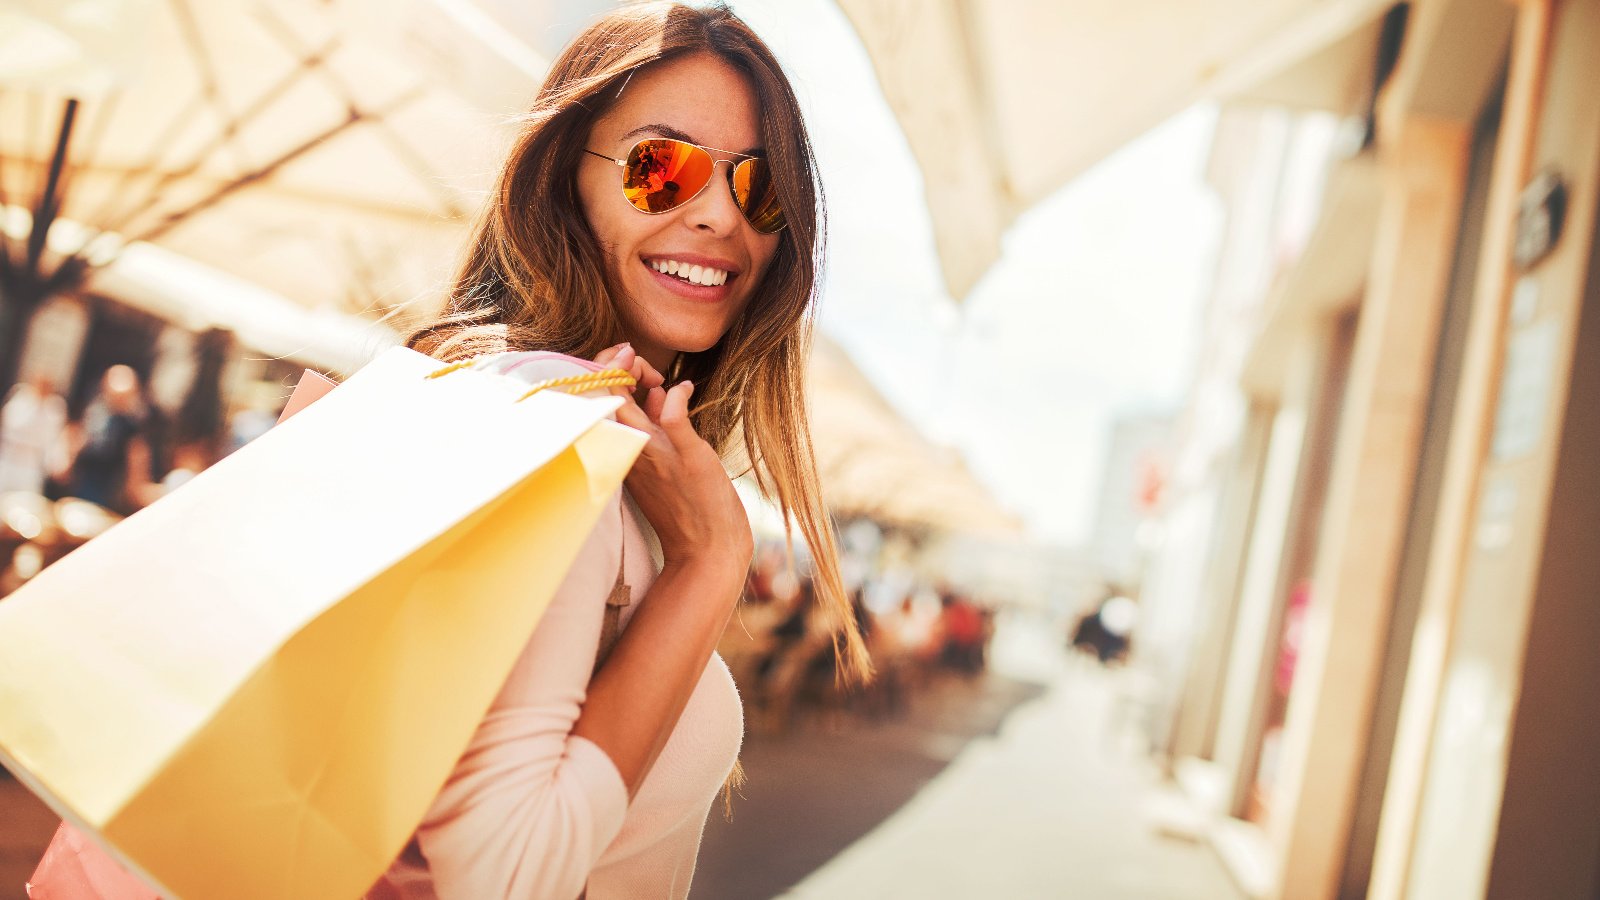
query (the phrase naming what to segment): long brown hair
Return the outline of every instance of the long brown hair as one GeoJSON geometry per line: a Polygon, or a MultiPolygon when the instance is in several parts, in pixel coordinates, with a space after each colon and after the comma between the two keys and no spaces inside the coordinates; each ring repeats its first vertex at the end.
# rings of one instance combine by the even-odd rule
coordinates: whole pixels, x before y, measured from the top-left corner
{"type": "Polygon", "coordinates": [[[680,354],[667,377],[695,382],[692,424],[732,467],[753,472],[760,489],[801,532],[814,563],[813,579],[822,607],[832,618],[840,677],[865,682],[872,668],[839,572],[837,545],[820,494],[808,422],[805,382],[824,249],[823,198],[816,163],[792,87],[771,51],[744,22],[722,5],[699,8],[668,1],[626,5],[602,17],[569,44],[547,74],[502,169],[497,189],[481,216],[440,316],[409,334],[406,345],[447,362],[504,350],[549,350],[589,358],[626,338],[603,251],[581,210],[575,175],[590,128],[604,114],[634,71],[695,51],[713,53],[745,75],[757,95],[763,142],[788,225],[749,303],[716,345],[702,352],[680,354]]]}

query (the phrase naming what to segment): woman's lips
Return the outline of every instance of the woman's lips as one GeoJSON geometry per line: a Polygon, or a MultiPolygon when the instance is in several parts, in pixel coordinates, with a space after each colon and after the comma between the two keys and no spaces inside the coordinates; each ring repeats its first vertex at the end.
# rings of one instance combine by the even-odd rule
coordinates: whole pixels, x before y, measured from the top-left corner
{"type": "Polygon", "coordinates": [[[664,274],[641,260],[641,264],[654,279],[669,291],[689,299],[705,302],[718,302],[729,296],[733,282],[737,279],[738,274],[731,274],[727,281],[720,285],[708,286],[690,282],[673,275],[664,274]]]}

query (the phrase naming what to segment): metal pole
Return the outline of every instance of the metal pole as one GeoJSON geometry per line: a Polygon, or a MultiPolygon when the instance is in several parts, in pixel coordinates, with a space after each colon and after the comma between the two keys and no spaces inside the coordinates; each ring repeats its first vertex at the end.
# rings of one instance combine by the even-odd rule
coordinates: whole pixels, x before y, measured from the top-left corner
{"type": "Polygon", "coordinates": [[[45,246],[47,234],[59,208],[58,190],[66,164],[68,148],[79,103],[75,97],[66,101],[56,144],[46,181],[33,214],[32,230],[29,237],[24,277],[37,278],[39,274],[39,263],[45,246]]]}

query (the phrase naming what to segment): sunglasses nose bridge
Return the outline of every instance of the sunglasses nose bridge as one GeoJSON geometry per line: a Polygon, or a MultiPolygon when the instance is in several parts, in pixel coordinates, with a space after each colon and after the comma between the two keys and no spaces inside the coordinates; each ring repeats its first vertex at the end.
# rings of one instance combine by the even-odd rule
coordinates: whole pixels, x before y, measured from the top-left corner
{"type": "Polygon", "coordinates": [[[734,176],[738,165],[742,160],[719,159],[713,158],[712,165],[705,182],[686,203],[702,199],[701,195],[706,193],[707,189],[715,182],[721,179],[727,191],[727,200],[731,203],[738,214],[743,216],[743,210],[739,205],[734,180],[734,176]],[[719,179],[717,166],[722,163],[728,163],[729,167],[726,177],[719,179]]]}
{"type": "Polygon", "coordinates": [[[727,178],[731,189],[738,166],[745,161],[742,159],[714,159],[712,166],[712,175],[714,179],[717,170],[716,166],[726,163],[728,166],[727,178]]]}

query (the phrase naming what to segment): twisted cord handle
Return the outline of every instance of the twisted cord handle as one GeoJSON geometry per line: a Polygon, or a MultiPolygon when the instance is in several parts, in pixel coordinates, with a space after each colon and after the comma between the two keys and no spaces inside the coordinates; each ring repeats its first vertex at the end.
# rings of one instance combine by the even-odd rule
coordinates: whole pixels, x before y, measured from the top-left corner
{"type": "Polygon", "coordinates": [[[614,387],[633,387],[638,382],[624,369],[607,369],[597,372],[547,379],[533,384],[528,391],[514,402],[520,402],[545,389],[557,389],[569,393],[580,393],[590,390],[614,387]]]}
{"type": "MultiPolygon", "coordinates": [[[[614,387],[634,387],[637,382],[627,370],[613,368],[604,370],[546,379],[532,384],[529,390],[513,402],[520,402],[543,390],[558,389],[568,393],[580,393],[591,390],[614,387]]],[[[425,376],[429,379],[437,378],[471,366],[479,357],[475,357],[445,366],[425,376]]]]}

